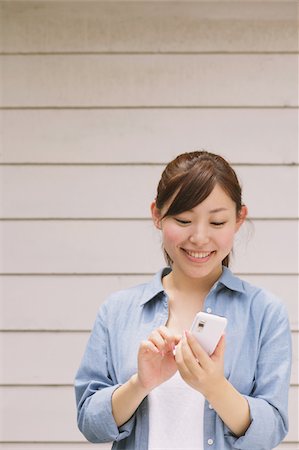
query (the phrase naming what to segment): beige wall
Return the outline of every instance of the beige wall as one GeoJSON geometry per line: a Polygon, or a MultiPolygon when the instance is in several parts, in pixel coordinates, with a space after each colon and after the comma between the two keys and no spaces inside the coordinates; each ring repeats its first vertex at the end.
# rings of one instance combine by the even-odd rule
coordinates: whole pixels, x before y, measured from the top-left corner
{"type": "MultiPolygon", "coordinates": [[[[149,205],[164,163],[180,152],[201,148],[221,153],[234,164],[244,188],[244,201],[248,204],[252,225],[247,225],[237,240],[234,270],[247,280],[265,287],[280,295],[289,311],[294,347],[294,361],[290,392],[290,432],[280,450],[299,450],[298,424],[298,193],[298,34],[296,2],[187,2],[121,2],[26,1],[1,1],[0,172],[1,179],[0,338],[0,448],[4,450],[83,450],[89,446],[76,428],[75,406],[72,382],[99,305],[111,291],[148,279],[163,263],[159,239],[149,220],[149,205]]],[[[99,445],[104,450],[111,446],[99,445]]]]}

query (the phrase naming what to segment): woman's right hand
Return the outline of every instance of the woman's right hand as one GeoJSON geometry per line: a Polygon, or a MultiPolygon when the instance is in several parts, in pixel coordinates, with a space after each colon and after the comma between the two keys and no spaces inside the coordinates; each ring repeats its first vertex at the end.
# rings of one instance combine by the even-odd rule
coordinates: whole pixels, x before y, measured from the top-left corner
{"type": "Polygon", "coordinates": [[[141,342],[138,354],[138,365],[137,382],[142,389],[146,390],[148,393],[153,389],[173,376],[177,370],[177,365],[175,359],[174,352],[175,346],[181,341],[181,336],[172,334],[164,325],[153,331],[150,335],[147,340],[141,342]]]}
{"type": "Polygon", "coordinates": [[[138,353],[138,372],[133,375],[127,382],[119,386],[112,394],[112,411],[116,424],[119,427],[128,421],[143,400],[149,393],[154,388],[173,376],[177,369],[175,358],[173,351],[175,347],[181,339],[181,336],[174,336],[164,325],[151,333],[147,340],[143,341],[140,345],[138,353]]]}

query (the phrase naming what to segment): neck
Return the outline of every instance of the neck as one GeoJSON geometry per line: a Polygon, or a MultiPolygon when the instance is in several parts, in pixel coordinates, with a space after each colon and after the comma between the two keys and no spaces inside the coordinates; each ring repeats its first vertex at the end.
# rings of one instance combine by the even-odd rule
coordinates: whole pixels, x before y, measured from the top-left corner
{"type": "Polygon", "coordinates": [[[186,295],[191,298],[193,295],[205,297],[208,293],[214,284],[219,278],[222,272],[222,265],[218,270],[207,276],[199,278],[195,278],[189,277],[179,271],[178,272],[174,266],[172,270],[165,278],[164,287],[169,290],[177,292],[183,295],[186,295]]]}

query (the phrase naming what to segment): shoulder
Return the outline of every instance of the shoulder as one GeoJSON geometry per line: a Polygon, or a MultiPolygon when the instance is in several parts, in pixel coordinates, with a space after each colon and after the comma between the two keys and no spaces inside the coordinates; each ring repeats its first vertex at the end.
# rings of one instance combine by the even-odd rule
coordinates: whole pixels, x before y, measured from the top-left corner
{"type": "Polygon", "coordinates": [[[140,299],[147,284],[143,283],[132,287],[116,291],[110,294],[103,302],[98,309],[94,326],[96,330],[98,327],[108,329],[112,326],[114,330],[119,323],[123,324],[136,317],[141,309],[140,306],[140,299]]]}
{"type": "Polygon", "coordinates": [[[109,295],[100,307],[99,312],[105,315],[112,315],[124,313],[128,314],[132,314],[140,311],[143,304],[157,296],[157,294],[163,290],[161,278],[164,269],[162,269],[153,276],[149,281],[124,289],[116,291],[109,295]]]}
{"type": "Polygon", "coordinates": [[[120,312],[125,310],[129,310],[133,308],[137,308],[140,304],[140,301],[149,283],[142,283],[137,285],[124,289],[116,291],[110,294],[105,300],[101,306],[99,310],[104,312],[108,314],[115,312],[120,312]]]}
{"type": "Polygon", "coordinates": [[[235,306],[238,304],[244,308],[255,308],[261,311],[269,308],[278,310],[284,308],[284,303],[278,296],[266,289],[260,286],[258,286],[233,274],[230,269],[224,268],[223,274],[219,281],[227,288],[227,294],[237,302],[235,306]]]}
{"type": "Polygon", "coordinates": [[[272,292],[265,288],[257,286],[245,280],[241,279],[243,288],[243,293],[242,297],[250,308],[253,315],[257,315],[262,318],[265,315],[278,318],[278,316],[288,318],[287,310],[285,304],[282,299],[272,292]]]}

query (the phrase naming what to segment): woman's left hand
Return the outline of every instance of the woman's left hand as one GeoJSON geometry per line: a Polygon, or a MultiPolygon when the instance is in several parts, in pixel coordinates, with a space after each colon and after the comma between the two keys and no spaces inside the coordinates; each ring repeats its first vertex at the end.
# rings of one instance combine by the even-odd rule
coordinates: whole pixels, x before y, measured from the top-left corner
{"type": "Polygon", "coordinates": [[[176,353],[175,357],[179,372],[186,383],[203,394],[208,399],[213,392],[213,390],[225,381],[224,372],[224,362],[225,340],[224,336],[222,336],[213,354],[209,356],[190,332],[185,332],[184,337],[176,348],[176,353]]]}

